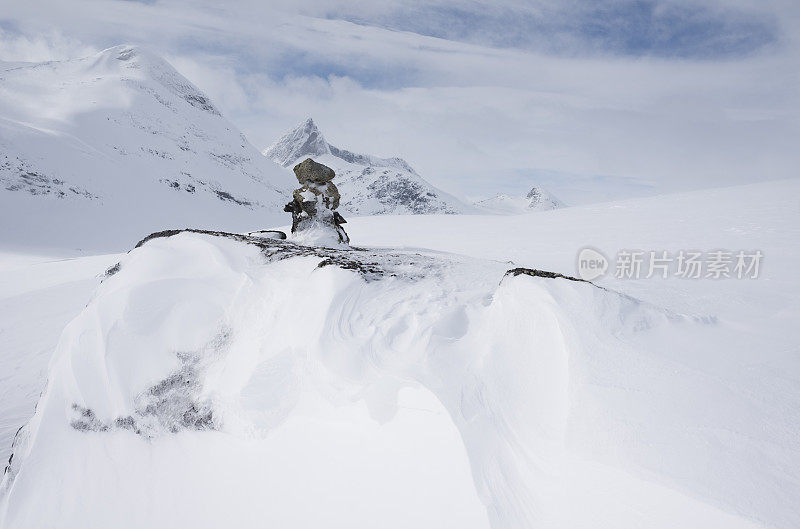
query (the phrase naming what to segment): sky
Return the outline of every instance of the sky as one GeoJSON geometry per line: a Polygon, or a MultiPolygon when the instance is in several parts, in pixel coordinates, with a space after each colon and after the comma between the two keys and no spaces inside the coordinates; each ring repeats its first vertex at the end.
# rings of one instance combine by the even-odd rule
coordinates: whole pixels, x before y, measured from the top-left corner
{"type": "Polygon", "coordinates": [[[262,150],[297,123],[312,116],[330,143],[356,152],[403,157],[428,181],[469,201],[499,193],[520,193],[541,184],[568,203],[575,204],[653,194],[800,177],[800,3],[795,0],[529,0],[365,1],[313,0],[285,1],[87,0],[6,2],[0,11],[0,61],[60,60],[88,55],[118,44],[142,45],[165,58],[202,90],[262,150]]]}

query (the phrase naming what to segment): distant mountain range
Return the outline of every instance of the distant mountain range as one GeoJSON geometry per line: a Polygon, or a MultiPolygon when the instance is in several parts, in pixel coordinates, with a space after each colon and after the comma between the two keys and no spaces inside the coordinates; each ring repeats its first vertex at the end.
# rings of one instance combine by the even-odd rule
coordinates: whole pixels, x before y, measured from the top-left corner
{"type": "Polygon", "coordinates": [[[138,47],[118,46],[86,58],[34,64],[0,63],[0,240],[3,244],[122,249],[153,231],[169,228],[198,227],[233,230],[246,230],[286,221],[282,210],[294,182],[282,168],[262,156],[204,94],[164,60],[138,47]]]}
{"type": "Polygon", "coordinates": [[[525,195],[520,195],[498,194],[493,197],[473,203],[475,206],[485,212],[499,214],[518,214],[539,211],[545,211],[565,207],[565,204],[542,187],[535,186],[525,195]]]}
{"type": "Polygon", "coordinates": [[[402,158],[384,158],[352,152],[329,144],[312,119],[305,120],[260,154],[203,93],[165,61],[145,49],[120,45],[86,58],[40,63],[0,63],[0,245],[13,246],[122,250],[153,231],[189,227],[241,231],[286,223],[283,207],[297,183],[289,168],[308,156],[333,168],[342,198],[341,212],[349,215],[494,213],[505,214],[559,207],[561,202],[537,187],[526,198],[502,195],[470,205],[428,183],[402,158]]]}
{"type": "Polygon", "coordinates": [[[289,169],[307,157],[333,168],[337,175],[334,180],[342,195],[342,211],[355,215],[414,214],[437,214],[476,213],[476,208],[433,186],[424,179],[402,158],[384,158],[356,153],[336,147],[327,142],[313,119],[309,118],[286,133],[277,141],[263,151],[264,156],[289,169]]]}

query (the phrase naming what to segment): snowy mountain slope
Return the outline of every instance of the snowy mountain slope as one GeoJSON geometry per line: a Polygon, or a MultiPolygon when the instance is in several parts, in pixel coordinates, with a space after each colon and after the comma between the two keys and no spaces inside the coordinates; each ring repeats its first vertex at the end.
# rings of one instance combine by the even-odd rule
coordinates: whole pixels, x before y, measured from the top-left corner
{"type": "Polygon", "coordinates": [[[507,214],[514,214],[529,213],[535,211],[545,211],[564,207],[563,203],[549,192],[543,188],[535,186],[525,196],[517,196],[505,194],[498,194],[490,198],[475,202],[474,205],[478,208],[488,213],[507,214]]]}
{"type": "Polygon", "coordinates": [[[260,155],[203,94],[166,62],[141,48],[118,46],[84,59],[5,67],[0,73],[0,241],[6,245],[77,247],[101,249],[124,249],[147,233],[168,227],[203,226],[243,230],[263,224],[265,219],[277,219],[292,183],[284,171],[260,155]]]}
{"type": "Polygon", "coordinates": [[[400,158],[381,158],[355,153],[329,145],[311,117],[284,135],[280,139],[263,151],[264,156],[288,168],[309,157],[334,169],[336,174],[335,182],[342,196],[342,211],[352,215],[471,213],[476,210],[452,196],[434,187],[417,174],[409,164],[400,158]]]}

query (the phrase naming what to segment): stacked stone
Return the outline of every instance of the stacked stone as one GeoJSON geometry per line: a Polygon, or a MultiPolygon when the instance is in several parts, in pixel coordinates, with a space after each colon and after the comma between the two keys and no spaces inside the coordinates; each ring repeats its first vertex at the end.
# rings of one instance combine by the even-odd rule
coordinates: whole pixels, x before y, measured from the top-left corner
{"type": "Polygon", "coordinates": [[[329,229],[335,232],[339,242],[349,243],[349,237],[341,226],[347,221],[335,210],[339,207],[340,197],[338,189],[332,181],[335,175],[334,170],[309,158],[296,165],[293,170],[301,187],[293,191],[293,201],[286,205],[284,210],[292,213],[293,222],[291,233],[312,229],[329,229]]]}

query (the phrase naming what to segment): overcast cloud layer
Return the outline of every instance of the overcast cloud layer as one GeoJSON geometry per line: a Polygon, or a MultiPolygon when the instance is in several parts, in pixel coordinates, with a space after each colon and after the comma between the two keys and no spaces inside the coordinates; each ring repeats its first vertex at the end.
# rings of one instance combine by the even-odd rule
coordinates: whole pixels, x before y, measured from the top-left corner
{"type": "Polygon", "coordinates": [[[263,148],[296,123],[312,115],[331,144],[380,156],[402,156],[433,183],[463,197],[476,198],[499,192],[520,192],[541,183],[570,203],[800,176],[800,54],[798,50],[800,7],[796,1],[635,0],[500,2],[461,0],[441,2],[291,2],[81,1],[50,1],[7,4],[0,12],[0,61],[40,61],[82,56],[121,43],[142,44],[166,58],[208,94],[257,147],[263,148]]]}

